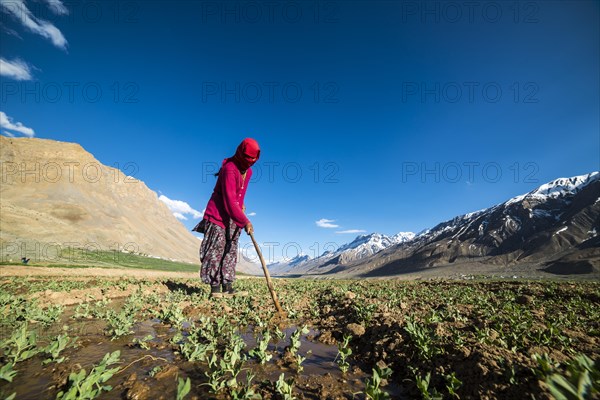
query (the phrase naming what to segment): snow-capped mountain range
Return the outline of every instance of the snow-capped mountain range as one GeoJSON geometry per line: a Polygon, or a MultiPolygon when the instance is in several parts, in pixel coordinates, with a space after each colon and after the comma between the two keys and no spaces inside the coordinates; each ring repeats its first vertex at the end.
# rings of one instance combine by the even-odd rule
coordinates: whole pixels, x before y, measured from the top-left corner
{"type": "Polygon", "coordinates": [[[336,251],[326,251],[319,257],[312,259],[307,255],[300,255],[286,261],[282,261],[271,264],[268,267],[271,273],[276,274],[282,274],[293,270],[294,273],[298,273],[314,266],[329,263],[333,260],[338,260],[342,263],[359,260],[372,255],[391,246],[402,243],[413,238],[415,234],[411,232],[400,232],[390,237],[379,233],[373,233],[366,235],[359,235],[351,242],[341,246],[336,251]]]}
{"type": "MultiPolygon", "coordinates": [[[[514,197],[498,205],[482,210],[466,214],[440,224],[429,230],[424,231],[417,237],[418,241],[432,241],[443,237],[449,240],[465,240],[471,238],[476,238],[475,242],[489,249],[495,249],[500,253],[506,246],[510,247],[511,241],[506,244],[507,239],[518,239],[516,248],[532,234],[541,229],[549,227],[558,222],[573,202],[574,197],[588,187],[592,188],[600,183],[600,172],[594,172],[589,174],[567,178],[560,178],[543,185],[528,193],[514,197]]],[[[567,221],[563,221],[557,228],[568,227],[567,221]]],[[[596,191],[596,202],[600,197],[600,192],[596,191]]],[[[595,197],[593,191],[590,196],[595,197]]]]}
{"type": "Polygon", "coordinates": [[[290,259],[282,260],[268,264],[267,266],[271,274],[275,275],[284,273],[290,270],[298,265],[311,260],[310,255],[300,254],[290,259]]]}
{"type": "Polygon", "coordinates": [[[507,205],[520,202],[526,200],[541,203],[546,201],[551,198],[557,199],[555,198],[564,197],[570,195],[575,195],[590,184],[599,180],[600,176],[600,172],[596,171],[589,174],[567,178],[559,178],[541,186],[534,190],[526,194],[515,197],[504,203],[507,205]]]}
{"type": "Polygon", "coordinates": [[[398,234],[391,238],[379,234],[363,235],[332,253],[325,253],[318,258],[297,263],[284,271],[292,274],[314,274],[343,272],[348,275],[392,275],[439,267],[456,266],[494,265],[504,268],[527,265],[554,273],[586,273],[599,274],[600,268],[600,172],[593,172],[585,175],[556,179],[533,190],[486,209],[461,215],[437,225],[418,234],[398,234]]]}
{"type": "MultiPolygon", "coordinates": [[[[401,232],[390,237],[379,233],[372,233],[368,235],[361,235],[351,242],[342,246],[336,251],[331,254],[332,257],[338,255],[343,256],[343,260],[348,261],[357,260],[372,255],[393,245],[405,242],[414,238],[415,234],[411,232],[401,232]]],[[[323,256],[327,254],[326,252],[323,256]]]]}

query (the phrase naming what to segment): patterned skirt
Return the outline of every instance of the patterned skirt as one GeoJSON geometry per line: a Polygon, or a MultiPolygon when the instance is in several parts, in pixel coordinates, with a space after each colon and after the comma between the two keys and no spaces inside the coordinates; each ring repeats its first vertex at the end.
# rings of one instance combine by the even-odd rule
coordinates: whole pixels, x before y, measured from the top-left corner
{"type": "Polygon", "coordinates": [[[206,232],[200,248],[200,259],[201,263],[200,276],[202,282],[215,286],[235,281],[235,267],[237,262],[238,240],[242,230],[231,221],[228,228],[223,228],[211,222],[207,222],[206,232]]]}

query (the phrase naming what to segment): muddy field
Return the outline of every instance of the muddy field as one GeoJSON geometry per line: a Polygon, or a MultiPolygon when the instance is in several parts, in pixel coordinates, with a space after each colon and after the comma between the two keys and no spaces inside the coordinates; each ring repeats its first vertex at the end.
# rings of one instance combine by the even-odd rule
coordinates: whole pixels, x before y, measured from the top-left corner
{"type": "Polygon", "coordinates": [[[80,276],[59,277],[3,276],[0,282],[0,398],[33,399],[48,398],[163,399],[252,399],[453,398],[468,399],[547,398],[573,390],[588,398],[597,398],[599,381],[600,286],[598,282],[435,281],[409,282],[396,280],[350,281],[276,280],[275,286],[288,318],[277,317],[263,279],[240,279],[237,286],[248,291],[250,296],[208,300],[208,288],[196,279],[149,277],[141,279],[80,276]]]}

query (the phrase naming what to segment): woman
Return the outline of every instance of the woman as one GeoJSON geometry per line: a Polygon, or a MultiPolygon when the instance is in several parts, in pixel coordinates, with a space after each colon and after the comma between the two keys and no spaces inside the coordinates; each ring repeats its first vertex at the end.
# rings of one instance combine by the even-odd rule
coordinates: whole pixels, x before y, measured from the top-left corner
{"type": "Polygon", "coordinates": [[[235,280],[235,268],[237,260],[238,239],[243,227],[248,235],[253,234],[253,226],[245,214],[244,200],[247,188],[252,175],[251,167],[258,159],[260,155],[260,148],[255,139],[245,138],[237,148],[235,155],[223,161],[213,193],[205,209],[204,218],[206,225],[204,239],[200,248],[201,269],[200,274],[203,282],[211,285],[211,297],[242,295],[243,293],[235,291],[232,285],[235,280]]]}

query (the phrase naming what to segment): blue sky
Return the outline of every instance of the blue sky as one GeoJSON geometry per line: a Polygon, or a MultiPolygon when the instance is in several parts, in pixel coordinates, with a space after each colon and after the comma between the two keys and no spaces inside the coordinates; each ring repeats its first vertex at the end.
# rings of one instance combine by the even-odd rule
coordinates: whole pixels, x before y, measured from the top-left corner
{"type": "MultiPolygon", "coordinates": [[[[203,211],[215,183],[210,173],[247,136],[260,142],[263,153],[245,201],[259,241],[274,243],[265,251],[274,258],[293,257],[299,249],[312,257],[327,248],[349,242],[360,232],[379,232],[390,235],[403,231],[419,232],[449,218],[496,204],[556,178],[583,174],[600,169],[599,82],[600,3],[593,1],[482,2],[348,1],[247,2],[243,1],[108,1],[0,0],[2,31],[0,51],[2,134],[78,142],[105,165],[118,166],[167,198],[187,203],[191,210],[203,211]]],[[[190,229],[197,221],[198,213],[189,212],[181,222],[190,229]]]]}

